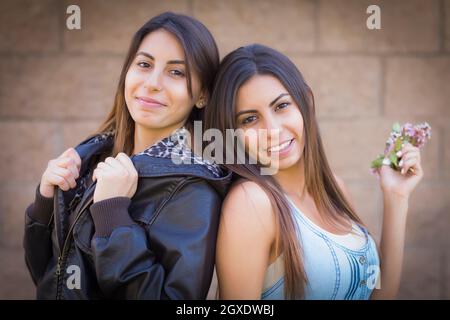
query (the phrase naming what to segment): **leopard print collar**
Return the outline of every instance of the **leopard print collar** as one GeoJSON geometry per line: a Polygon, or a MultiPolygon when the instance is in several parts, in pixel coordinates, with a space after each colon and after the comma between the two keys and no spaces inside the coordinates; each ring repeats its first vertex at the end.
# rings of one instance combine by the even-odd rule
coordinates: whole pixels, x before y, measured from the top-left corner
{"type": "Polygon", "coordinates": [[[145,155],[153,157],[176,159],[182,163],[203,165],[217,178],[222,177],[222,172],[220,166],[201,157],[193,153],[189,145],[187,137],[188,133],[187,128],[183,127],[178,129],[171,135],[161,140],[137,155],[145,155]]]}

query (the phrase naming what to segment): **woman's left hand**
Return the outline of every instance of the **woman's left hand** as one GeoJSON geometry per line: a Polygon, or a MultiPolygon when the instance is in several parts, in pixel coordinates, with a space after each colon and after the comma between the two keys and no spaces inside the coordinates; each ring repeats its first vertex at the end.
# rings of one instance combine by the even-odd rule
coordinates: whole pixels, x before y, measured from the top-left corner
{"type": "Polygon", "coordinates": [[[124,153],[119,153],[115,158],[111,157],[106,158],[104,162],[99,162],[93,173],[92,179],[97,181],[97,183],[94,194],[94,203],[103,200],[116,197],[127,197],[131,198],[135,193],[137,188],[138,176],[137,172],[130,158],[124,153]]]}
{"type": "Polygon", "coordinates": [[[401,157],[399,164],[401,168],[401,172],[396,171],[389,166],[384,165],[380,168],[379,173],[381,187],[384,194],[394,195],[407,199],[419,182],[423,177],[423,171],[421,165],[420,151],[418,147],[415,147],[408,143],[404,145],[399,156],[401,157]]]}

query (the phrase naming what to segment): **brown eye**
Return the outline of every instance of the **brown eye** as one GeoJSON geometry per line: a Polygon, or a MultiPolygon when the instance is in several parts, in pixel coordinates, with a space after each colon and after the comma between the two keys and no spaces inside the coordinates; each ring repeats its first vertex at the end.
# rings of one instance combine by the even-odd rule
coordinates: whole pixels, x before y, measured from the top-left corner
{"type": "Polygon", "coordinates": [[[275,107],[275,111],[279,111],[278,110],[287,108],[290,104],[291,103],[285,102],[283,103],[281,103],[275,107]]]}
{"type": "Polygon", "coordinates": [[[185,75],[185,73],[183,71],[175,69],[176,70],[171,70],[170,73],[171,74],[176,77],[184,77],[185,75]]]}
{"type": "Polygon", "coordinates": [[[255,121],[256,121],[257,117],[254,115],[247,117],[242,120],[241,123],[242,124],[244,125],[249,124],[255,121]]]}
{"type": "Polygon", "coordinates": [[[137,65],[142,68],[149,68],[150,66],[151,65],[146,62],[138,62],[137,65]]]}

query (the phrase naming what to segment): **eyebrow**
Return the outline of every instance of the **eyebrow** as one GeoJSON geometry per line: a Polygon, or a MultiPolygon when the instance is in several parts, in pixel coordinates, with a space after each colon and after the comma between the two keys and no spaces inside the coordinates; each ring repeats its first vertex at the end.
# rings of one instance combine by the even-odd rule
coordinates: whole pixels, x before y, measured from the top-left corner
{"type": "MultiPolygon", "coordinates": [[[[276,97],[273,101],[269,103],[269,107],[271,107],[280,99],[285,96],[289,96],[289,94],[287,93],[281,93],[280,95],[276,97]]],[[[239,115],[243,114],[248,113],[253,113],[257,111],[253,109],[251,110],[245,110],[241,111],[236,114],[236,119],[239,115]]]]}
{"type": "MultiPolygon", "coordinates": [[[[152,60],[156,60],[155,59],[151,54],[141,51],[140,51],[135,55],[137,56],[142,55],[147,57],[152,60]]],[[[171,60],[166,63],[168,64],[186,64],[184,60],[171,60]]]]}
{"type": "Polygon", "coordinates": [[[276,98],[269,104],[269,107],[271,107],[281,98],[285,96],[286,96],[290,95],[287,93],[283,93],[281,94],[276,98]]]}

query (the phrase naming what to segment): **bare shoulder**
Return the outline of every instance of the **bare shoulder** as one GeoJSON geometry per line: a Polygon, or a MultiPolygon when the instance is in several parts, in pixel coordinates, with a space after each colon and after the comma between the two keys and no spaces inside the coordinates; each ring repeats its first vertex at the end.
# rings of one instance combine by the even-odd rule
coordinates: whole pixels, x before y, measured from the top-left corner
{"type": "Polygon", "coordinates": [[[233,184],[223,203],[216,248],[216,265],[221,299],[260,299],[265,275],[269,261],[274,240],[275,228],[274,217],[270,200],[263,188],[256,183],[245,180],[240,180],[233,184]]]}
{"type": "Polygon", "coordinates": [[[236,228],[243,228],[247,229],[252,228],[254,232],[262,231],[271,235],[275,234],[275,218],[273,209],[269,197],[261,186],[254,182],[246,180],[238,180],[233,184],[224,201],[222,208],[222,221],[236,228]]]}

